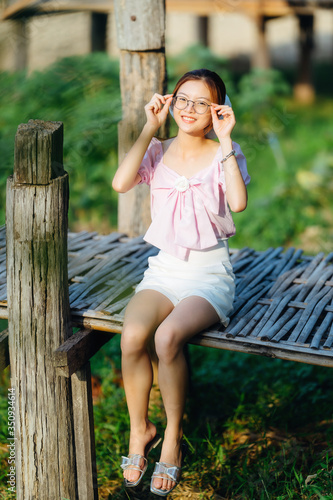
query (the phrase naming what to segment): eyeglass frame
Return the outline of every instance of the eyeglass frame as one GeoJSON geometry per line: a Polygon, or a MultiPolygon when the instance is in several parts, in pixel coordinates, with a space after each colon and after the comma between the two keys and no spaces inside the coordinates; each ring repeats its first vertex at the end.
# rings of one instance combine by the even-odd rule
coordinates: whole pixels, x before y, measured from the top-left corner
{"type": "Polygon", "coordinates": [[[209,107],[212,105],[205,102],[207,108],[204,112],[200,113],[201,112],[196,111],[195,107],[196,103],[201,102],[199,101],[195,101],[185,98],[187,97],[181,96],[176,96],[178,95],[174,96],[172,101],[173,107],[176,107],[176,109],[181,110],[183,110],[187,108],[190,101],[192,104],[193,110],[197,113],[201,115],[205,114],[208,110],[209,107]],[[183,108],[179,108],[176,106],[177,98],[185,99],[186,101],[186,106],[183,108]]]}

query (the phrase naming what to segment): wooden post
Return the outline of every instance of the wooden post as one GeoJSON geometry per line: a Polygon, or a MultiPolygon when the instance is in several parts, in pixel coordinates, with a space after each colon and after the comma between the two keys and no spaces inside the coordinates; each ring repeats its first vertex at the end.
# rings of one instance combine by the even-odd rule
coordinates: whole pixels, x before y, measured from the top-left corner
{"type": "Polygon", "coordinates": [[[254,22],[256,23],[257,31],[257,46],[255,51],[252,57],[252,66],[256,68],[266,69],[270,69],[270,61],[269,50],[267,42],[266,33],[266,24],[269,19],[270,18],[259,13],[258,15],[254,17],[254,22]]]}
{"type": "Polygon", "coordinates": [[[199,44],[204,45],[202,46],[208,47],[209,45],[209,16],[205,15],[207,16],[198,16],[197,20],[198,24],[198,38],[199,44]]]}
{"type": "MultiPolygon", "coordinates": [[[[165,0],[159,0],[115,0],[114,4],[116,19],[118,44],[120,51],[120,81],[122,100],[122,110],[123,116],[118,129],[119,155],[120,162],[136,140],[145,122],[144,106],[155,92],[166,93],[165,35],[165,0]]],[[[145,186],[140,186],[125,194],[119,195],[118,212],[118,230],[134,237],[144,233],[150,223],[149,189],[145,186]]]]}
{"type": "Polygon", "coordinates": [[[89,361],[74,373],[71,377],[73,400],[75,444],[78,484],[78,495],[80,500],[98,500],[97,469],[96,464],[95,443],[92,392],[90,363],[89,361]]]}
{"type": "Polygon", "coordinates": [[[312,82],[311,67],[311,57],[314,45],[314,18],[313,14],[300,14],[298,15],[300,30],[300,38],[299,42],[300,48],[300,58],[298,70],[297,81],[294,87],[294,95],[297,100],[306,103],[310,103],[314,101],[315,97],[315,90],[312,82]]]}
{"type": "Polygon", "coordinates": [[[53,353],[71,334],[71,328],[68,289],[67,254],[68,177],[63,168],[62,161],[63,127],[60,122],[46,122],[30,120],[28,124],[23,124],[18,127],[15,144],[15,156],[14,175],[7,180],[7,273],[9,324],[9,344],[12,384],[16,397],[16,488],[18,500],[47,499],[66,499],[73,500],[78,498],[77,475],[76,471],[71,383],[70,379],[57,375],[53,363],[53,353]]]}
{"type": "Polygon", "coordinates": [[[14,32],[12,36],[15,44],[14,48],[14,52],[15,70],[20,71],[26,69],[28,61],[29,32],[26,18],[21,18],[14,21],[14,26],[13,30],[14,32]]]}
{"type": "Polygon", "coordinates": [[[91,51],[96,52],[100,51],[105,52],[107,44],[107,24],[108,18],[107,14],[102,13],[92,12],[91,17],[91,51]]]}

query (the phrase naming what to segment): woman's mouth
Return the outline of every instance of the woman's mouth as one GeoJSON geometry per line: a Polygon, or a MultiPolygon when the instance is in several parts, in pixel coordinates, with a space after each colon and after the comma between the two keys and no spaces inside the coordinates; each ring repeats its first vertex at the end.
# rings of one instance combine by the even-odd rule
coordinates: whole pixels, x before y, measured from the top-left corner
{"type": "Polygon", "coordinates": [[[181,117],[184,122],[190,124],[195,122],[196,121],[195,118],[189,117],[184,115],[181,117]]]}

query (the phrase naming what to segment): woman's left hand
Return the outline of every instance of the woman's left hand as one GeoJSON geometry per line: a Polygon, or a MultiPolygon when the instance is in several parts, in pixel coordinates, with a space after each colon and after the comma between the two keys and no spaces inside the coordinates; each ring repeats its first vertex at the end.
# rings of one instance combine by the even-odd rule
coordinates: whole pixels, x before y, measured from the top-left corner
{"type": "Polygon", "coordinates": [[[230,137],[232,131],[236,123],[236,122],[233,110],[230,106],[226,105],[220,105],[211,103],[211,111],[213,124],[213,128],[216,134],[219,139],[230,137]],[[222,116],[224,118],[218,118],[222,116]]]}

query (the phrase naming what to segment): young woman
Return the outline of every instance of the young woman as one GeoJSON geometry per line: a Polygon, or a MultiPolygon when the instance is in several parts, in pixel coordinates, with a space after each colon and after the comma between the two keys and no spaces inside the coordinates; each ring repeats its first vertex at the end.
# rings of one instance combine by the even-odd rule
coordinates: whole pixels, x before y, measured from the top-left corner
{"type": "Polygon", "coordinates": [[[176,486],[180,476],[182,460],[182,423],[188,379],[188,371],[183,351],[184,344],[197,333],[220,321],[227,326],[232,308],[235,287],[228,249],[228,238],[236,232],[230,211],[239,212],[245,210],[247,203],[246,184],[250,181],[244,157],[238,144],[232,142],[230,135],[236,123],[232,108],[224,104],[226,95],[224,83],[216,73],[204,69],[187,72],[178,82],[173,93],[168,95],[155,94],[145,108],[147,120],[138,139],[117,170],[112,187],[119,192],[126,192],[141,182],[150,184],[152,221],[144,239],[161,250],[156,257],[149,257],[149,266],[126,310],[121,341],[123,378],[130,419],[129,455],[122,460],[126,487],[133,487],[139,484],[146,470],[148,453],[158,440],[156,427],[148,418],[148,406],[153,377],[152,368],[147,346],[153,335],[159,363],[158,379],[167,419],[160,460],[156,465],[151,481],[151,492],[164,497],[176,486]],[[177,136],[162,142],[153,137],[166,119],[171,107],[178,129],[177,136]],[[206,135],[213,128],[219,142],[208,139],[206,135]]]}

